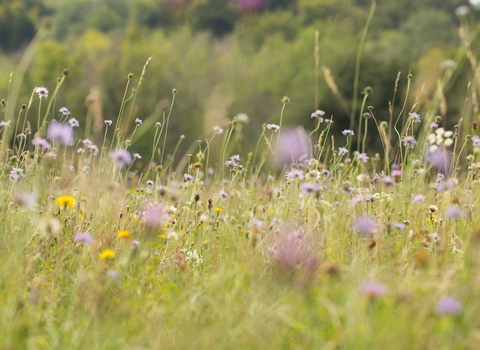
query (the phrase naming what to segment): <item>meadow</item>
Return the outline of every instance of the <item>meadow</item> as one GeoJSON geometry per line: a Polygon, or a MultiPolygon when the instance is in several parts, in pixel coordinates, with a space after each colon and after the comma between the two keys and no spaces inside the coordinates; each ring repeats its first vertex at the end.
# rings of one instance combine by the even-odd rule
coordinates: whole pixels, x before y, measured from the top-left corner
{"type": "Polygon", "coordinates": [[[17,106],[14,87],[1,102],[1,178],[0,275],[0,349],[165,349],[214,348],[237,349],[476,349],[480,343],[480,275],[480,221],[477,217],[479,196],[478,63],[468,44],[478,32],[464,33],[460,59],[468,62],[474,73],[466,91],[463,112],[454,122],[448,114],[443,89],[455,75],[458,61],[451,60],[428,103],[420,99],[421,92],[410,90],[413,74],[398,74],[387,116],[378,117],[369,102],[370,88],[365,88],[351,118],[351,127],[336,135],[330,132],[336,117],[319,108],[306,117],[315,126],[310,130],[284,124],[284,111],[295,107],[295,100],[278,96],[278,123],[264,124],[252,150],[237,147],[244,134],[252,133],[247,115],[239,114],[223,124],[209,126],[205,139],[187,140],[181,135],[176,146],[168,149],[167,136],[176,105],[182,103],[173,87],[171,104],[162,111],[143,120],[132,113],[142,81],[153,78],[148,75],[148,59],[140,76],[125,73],[126,88],[116,118],[96,121],[95,115],[73,116],[58,100],[69,71],[63,71],[55,87],[32,86],[29,103],[17,106]],[[147,154],[137,154],[136,144],[148,128],[155,131],[147,154]],[[178,153],[181,142],[193,143],[188,154],[178,153]],[[366,141],[375,134],[376,146],[366,141]]]}

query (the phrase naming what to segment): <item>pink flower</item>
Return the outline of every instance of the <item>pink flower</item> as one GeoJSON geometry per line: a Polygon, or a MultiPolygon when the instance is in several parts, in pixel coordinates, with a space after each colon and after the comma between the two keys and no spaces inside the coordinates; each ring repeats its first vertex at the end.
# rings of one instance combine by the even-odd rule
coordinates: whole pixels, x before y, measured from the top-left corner
{"type": "Polygon", "coordinates": [[[371,300],[380,297],[385,296],[388,292],[387,287],[382,284],[376,281],[372,280],[364,282],[360,288],[361,292],[371,300]]]}

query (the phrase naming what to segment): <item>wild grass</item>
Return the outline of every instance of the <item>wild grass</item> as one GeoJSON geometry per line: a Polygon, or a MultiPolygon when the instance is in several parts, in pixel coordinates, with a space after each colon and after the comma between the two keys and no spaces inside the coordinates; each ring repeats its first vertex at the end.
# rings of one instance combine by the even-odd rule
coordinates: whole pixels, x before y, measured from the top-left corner
{"type": "MultiPolygon", "coordinates": [[[[138,121],[132,112],[149,59],[134,91],[127,88],[116,119],[104,122],[103,139],[93,139],[86,124],[82,136],[67,111],[59,112],[58,92],[67,72],[48,96],[34,87],[29,103],[16,109],[16,95],[2,101],[1,181],[0,272],[0,348],[5,349],[108,349],[228,348],[423,349],[477,348],[480,341],[478,314],[480,307],[480,220],[476,217],[480,195],[477,174],[480,142],[474,110],[469,108],[451,131],[438,115],[440,102],[422,106],[408,90],[400,107],[391,106],[391,115],[381,119],[374,114],[366,92],[356,125],[363,134],[329,135],[334,116],[314,111],[315,129],[310,135],[302,129],[290,129],[283,124],[284,108],[295,108],[285,96],[279,103],[279,125],[264,125],[257,145],[237,153],[237,142],[249,129],[244,116],[206,131],[206,138],[193,143],[190,154],[177,155],[178,146],[166,149],[170,117],[176,119],[174,102],[163,112],[138,121]],[[150,127],[157,128],[148,154],[136,155],[136,140],[150,127]],[[366,132],[379,134],[383,153],[374,153],[366,143],[366,132]],[[32,103],[38,103],[39,116],[28,114],[32,103]]],[[[467,89],[466,101],[477,101],[478,89],[467,89]]],[[[438,85],[437,97],[453,73],[446,71],[446,82],[438,85]]],[[[466,54],[476,72],[476,61],[467,47],[466,54]]],[[[127,87],[134,83],[134,75],[127,75],[127,87]]],[[[409,84],[411,75],[396,84],[409,84]]],[[[472,86],[477,86],[477,76],[472,74],[472,86]]]]}

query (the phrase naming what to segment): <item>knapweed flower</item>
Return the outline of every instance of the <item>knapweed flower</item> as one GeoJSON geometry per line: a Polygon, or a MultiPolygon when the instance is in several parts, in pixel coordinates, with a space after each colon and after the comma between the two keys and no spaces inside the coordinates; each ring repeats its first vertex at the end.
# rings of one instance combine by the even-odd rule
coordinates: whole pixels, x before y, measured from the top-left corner
{"type": "Polygon", "coordinates": [[[120,168],[125,166],[131,164],[132,160],[132,158],[129,152],[123,149],[118,149],[114,151],[109,153],[110,158],[114,161],[116,165],[120,168]]]}
{"type": "Polygon", "coordinates": [[[142,120],[138,118],[136,118],[135,121],[136,126],[138,126],[142,125],[142,120]]]}
{"type": "Polygon", "coordinates": [[[345,147],[339,147],[338,150],[338,156],[342,156],[348,154],[348,149],[345,147]]]}
{"type": "Polygon", "coordinates": [[[217,125],[213,126],[213,130],[215,134],[222,134],[224,130],[220,127],[220,126],[217,125]]]}
{"type": "Polygon", "coordinates": [[[370,236],[377,232],[378,230],[378,223],[374,220],[370,218],[367,216],[360,216],[355,219],[355,220],[353,224],[353,227],[356,232],[360,234],[365,234],[370,236]]]}
{"type": "Polygon", "coordinates": [[[280,126],[275,124],[268,124],[266,125],[267,129],[272,130],[275,132],[279,131],[280,130],[280,126]]]}
{"type": "Polygon", "coordinates": [[[15,168],[14,166],[10,172],[9,176],[9,180],[12,182],[17,182],[20,178],[24,176],[24,170],[20,168],[15,168]]]}
{"type": "Polygon", "coordinates": [[[85,231],[87,232],[79,232],[75,234],[74,241],[86,245],[90,245],[94,243],[95,241],[95,239],[94,239],[89,231],[85,231]]]}
{"type": "Polygon", "coordinates": [[[49,92],[47,88],[43,87],[35,87],[34,91],[38,96],[40,99],[43,98],[48,98],[48,94],[49,92]]]}
{"type": "Polygon", "coordinates": [[[42,138],[38,138],[38,137],[32,140],[32,144],[37,148],[41,149],[43,151],[50,149],[51,147],[50,143],[46,140],[42,138]]]}
{"type": "Polygon", "coordinates": [[[56,202],[59,207],[62,208],[72,208],[74,205],[76,201],[74,197],[67,195],[61,195],[56,198],[56,202]]]}
{"type": "Polygon", "coordinates": [[[439,315],[451,316],[455,316],[460,315],[463,311],[462,303],[456,298],[451,296],[450,296],[439,298],[436,304],[436,313],[439,315]]]}
{"type": "Polygon", "coordinates": [[[74,137],[72,127],[62,124],[57,123],[59,122],[53,121],[49,126],[47,130],[47,137],[53,141],[62,145],[72,145],[74,142],[74,137]]]}
{"type": "Polygon", "coordinates": [[[381,297],[385,296],[388,292],[388,289],[382,284],[376,281],[371,280],[363,283],[360,288],[361,292],[369,299],[372,300],[381,297]]]}
{"type": "Polygon", "coordinates": [[[463,218],[467,216],[465,212],[457,205],[453,205],[455,206],[450,206],[446,209],[445,214],[445,218],[448,220],[455,220],[459,218],[463,218]]]}
{"type": "Polygon", "coordinates": [[[68,122],[72,128],[74,127],[78,127],[80,126],[79,121],[74,118],[70,118],[68,121],[68,122]]]}
{"type": "Polygon", "coordinates": [[[411,112],[410,114],[409,112],[410,121],[412,121],[414,123],[420,123],[421,121],[420,115],[419,114],[415,112],[411,112]]]}
{"type": "Polygon", "coordinates": [[[101,260],[114,258],[116,254],[115,253],[114,251],[110,249],[105,249],[107,250],[103,250],[100,254],[99,257],[101,260]]]}
{"type": "Polygon", "coordinates": [[[61,116],[66,116],[70,115],[70,111],[65,107],[63,107],[59,109],[59,112],[63,115],[61,116]]]}
{"type": "Polygon", "coordinates": [[[127,238],[131,237],[131,232],[127,230],[121,230],[117,232],[117,237],[122,238],[127,238]]]}
{"type": "Polygon", "coordinates": [[[352,130],[346,129],[342,131],[342,134],[345,136],[354,136],[354,131],[352,130]]]}
{"type": "Polygon", "coordinates": [[[408,145],[411,149],[415,149],[414,148],[417,143],[417,142],[413,136],[404,136],[402,140],[403,144],[406,148],[408,145]]]}

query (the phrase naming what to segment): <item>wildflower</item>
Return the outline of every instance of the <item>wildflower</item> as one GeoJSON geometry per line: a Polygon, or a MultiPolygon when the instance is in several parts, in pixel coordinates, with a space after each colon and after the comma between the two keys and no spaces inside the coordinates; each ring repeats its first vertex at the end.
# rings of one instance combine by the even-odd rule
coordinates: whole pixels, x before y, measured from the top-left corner
{"type": "Polygon", "coordinates": [[[83,166],[82,168],[82,172],[87,173],[85,174],[89,174],[91,172],[91,168],[88,166],[83,166]]]}
{"type": "Polygon", "coordinates": [[[61,225],[58,219],[54,218],[49,218],[43,220],[39,223],[38,230],[41,236],[45,238],[49,237],[54,236],[60,231],[61,225]]]}
{"type": "Polygon", "coordinates": [[[220,126],[217,125],[213,126],[213,130],[215,134],[222,134],[224,130],[220,127],[220,126]]]}
{"type": "Polygon", "coordinates": [[[376,299],[376,298],[385,296],[388,292],[387,287],[382,284],[376,281],[371,280],[363,283],[360,288],[361,292],[369,299],[371,300],[376,299]]]}
{"type": "Polygon", "coordinates": [[[339,147],[338,150],[338,155],[341,156],[348,154],[348,149],[345,147],[339,147]]]}
{"type": "Polygon", "coordinates": [[[354,132],[353,130],[345,129],[346,130],[342,131],[342,134],[345,136],[354,136],[354,132]]]}
{"type": "Polygon", "coordinates": [[[49,92],[47,88],[43,87],[35,87],[34,91],[38,96],[40,99],[43,98],[47,99],[48,98],[48,94],[49,92]]]}
{"type": "Polygon", "coordinates": [[[419,114],[415,112],[411,112],[410,114],[409,112],[410,120],[414,123],[420,123],[421,121],[420,115],[419,114]]]}
{"type": "Polygon", "coordinates": [[[196,179],[194,177],[190,175],[185,173],[184,176],[184,181],[187,182],[192,182],[196,179]]]}
{"type": "Polygon", "coordinates": [[[248,115],[244,113],[240,113],[235,116],[235,119],[239,122],[246,124],[249,123],[249,119],[248,115]]]}
{"type": "Polygon", "coordinates": [[[67,195],[61,195],[56,198],[56,202],[59,207],[62,208],[72,208],[76,201],[74,197],[67,195]]]}
{"type": "Polygon", "coordinates": [[[53,141],[58,143],[62,145],[72,145],[74,141],[74,137],[72,127],[62,124],[57,123],[59,122],[53,121],[49,126],[47,130],[47,137],[53,141]]]}
{"type": "Polygon", "coordinates": [[[196,249],[192,250],[194,251],[190,251],[186,253],[185,261],[189,263],[198,264],[202,263],[203,261],[203,260],[202,256],[197,253],[196,249]]]}
{"type": "Polygon", "coordinates": [[[134,153],[133,156],[134,159],[140,159],[143,157],[138,153],[134,153]]]}
{"type": "Polygon", "coordinates": [[[32,144],[37,148],[41,149],[43,151],[47,150],[51,148],[51,146],[46,139],[38,138],[38,137],[33,140],[32,139],[32,144]]]}
{"type": "Polygon", "coordinates": [[[14,204],[24,206],[32,209],[36,206],[37,202],[37,197],[36,193],[31,192],[33,193],[16,193],[15,195],[14,204]]]}
{"type": "Polygon", "coordinates": [[[377,232],[378,228],[378,223],[372,219],[367,216],[360,216],[355,219],[353,226],[356,232],[360,234],[366,234],[371,235],[377,232]]]}
{"type": "Polygon", "coordinates": [[[360,194],[358,195],[352,199],[352,203],[354,206],[358,203],[360,203],[364,201],[365,201],[365,197],[362,195],[360,194]]]}
{"type": "Polygon", "coordinates": [[[480,147],[480,137],[476,135],[475,135],[471,137],[471,140],[474,147],[480,147]]]}
{"type": "Polygon", "coordinates": [[[114,251],[110,249],[105,249],[107,250],[104,250],[100,253],[99,258],[102,260],[107,259],[114,258],[116,254],[115,253],[114,251]]]}
{"type": "Polygon", "coordinates": [[[216,213],[220,213],[223,209],[219,207],[214,207],[213,209],[216,213]]]}
{"type": "Polygon", "coordinates": [[[423,201],[427,198],[423,195],[416,195],[412,201],[411,203],[413,204],[418,203],[424,202],[423,201]]]}
{"type": "Polygon", "coordinates": [[[463,311],[462,303],[456,298],[451,296],[447,296],[439,299],[438,300],[436,304],[436,312],[438,315],[453,316],[460,315],[463,311]]]}
{"type": "Polygon", "coordinates": [[[143,208],[141,218],[142,222],[146,227],[155,228],[161,225],[166,219],[165,211],[163,207],[157,204],[147,203],[143,208]]]}
{"type": "Polygon", "coordinates": [[[229,167],[233,167],[235,168],[240,166],[240,156],[238,155],[232,155],[225,163],[225,165],[229,167]]]}
{"type": "Polygon", "coordinates": [[[154,182],[151,180],[147,180],[146,183],[146,185],[150,187],[154,187],[154,182]]]}
{"type": "Polygon", "coordinates": [[[15,167],[10,171],[9,178],[11,182],[16,182],[22,177],[24,177],[24,170],[20,168],[15,168],[15,167]]]}
{"type": "Polygon", "coordinates": [[[403,232],[404,230],[405,232],[406,225],[402,223],[398,222],[385,222],[385,226],[390,227],[396,228],[398,230],[403,232]]]}
{"type": "Polygon", "coordinates": [[[220,190],[220,193],[219,191],[218,197],[222,199],[222,201],[223,201],[229,198],[229,196],[224,190],[220,190]]]}
{"type": "Polygon", "coordinates": [[[430,124],[430,127],[432,130],[433,131],[439,128],[439,124],[435,122],[434,122],[430,124]]]}
{"type": "Polygon", "coordinates": [[[413,149],[417,143],[417,142],[413,136],[404,136],[402,140],[404,146],[410,146],[411,149],[413,149]]]}
{"type": "Polygon", "coordinates": [[[132,158],[129,152],[125,150],[121,149],[117,149],[116,151],[112,152],[109,153],[110,158],[115,162],[117,166],[121,168],[122,167],[131,164],[132,160],[132,158]]]}
{"type": "Polygon", "coordinates": [[[397,179],[402,177],[403,175],[403,171],[401,170],[392,170],[391,175],[395,178],[397,179]]]}
{"type": "Polygon", "coordinates": [[[456,16],[461,17],[466,17],[470,12],[470,10],[469,6],[465,5],[461,5],[455,9],[455,12],[456,16]]]}
{"type": "Polygon", "coordinates": [[[122,238],[127,238],[131,237],[131,232],[127,230],[121,230],[117,232],[117,237],[122,238]]]}
{"type": "Polygon", "coordinates": [[[429,150],[429,151],[427,155],[427,162],[440,172],[446,174],[450,172],[451,162],[451,156],[450,152],[447,152],[437,147],[434,151],[429,150]]]}
{"type": "Polygon", "coordinates": [[[247,225],[249,228],[253,228],[254,232],[260,232],[261,229],[264,223],[263,221],[258,219],[254,217],[252,219],[247,225]]]}
{"type": "Polygon", "coordinates": [[[85,245],[90,245],[94,243],[95,241],[95,239],[94,239],[89,231],[85,231],[87,232],[79,232],[75,234],[74,241],[77,242],[82,243],[85,245]]]}
{"type": "Polygon", "coordinates": [[[267,124],[267,129],[272,130],[275,132],[279,131],[280,130],[280,126],[275,124],[267,124]]]}
{"type": "Polygon", "coordinates": [[[77,120],[74,118],[70,118],[68,122],[72,128],[75,127],[79,127],[79,123],[78,120],[77,120]]]}
{"type": "Polygon", "coordinates": [[[455,220],[459,218],[463,218],[466,217],[466,214],[459,206],[455,205],[456,206],[451,206],[446,209],[445,214],[445,218],[448,220],[455,220]]]}
{"type": "Polygon", "coordinates": [[[315,112],[311,114],[311,118],[318,118],[321,124],[323,122],[323,118],[320,118],[325,115],[325,112],[322,110],[318,110],[316,111],[315,112]]]}
{"type": "Polygon", "coordinates": [[[477,130],[478,126],[478,122],[476,121],[472,121],[471,123],[473,130],[477,130]]]}
{"type": "Polygon", "coordinates": [[[106,274],[107,276],[111,278],[115,281],[119,281],[120,277],[120,273],[114,270],[108,270],[106,274]]]}
{"type": "Polygon", "coordinates": [[[136,118],[135,121],[136,126],[138,126],[142,125],[142,120],[138,118],[136,118]]]}
{"type": "Polygon", "coordinates": [[[66,116],[70,115],[70,111],[65,107],[63,107],[59,109],[59,112],[63,115],[61,116],[66,116]]]}
{"type": "Polygon", "coordinates": [[[367,163],[369,158],[366,154],[367,153],[360,153],[357,151],[355,151],[354,156],[355,154],[355,158],[362,161],[363,163],[367,163]]]}
{"type": "Polygon", "coordinates": [[[301,170],[293,168],[290,172],[286,173],[286,177],[288,181],[299,180],[303,180],[304,176],[304,172],[301,170]]]}
{"type": "Polygon", "coordinates": [[[429,233],[428,238],[431,240],[435,243],[440,243],[441,239],[437,232],[435,232],[430,234],[429,233]]]}
{"type": "Polygon", "coordinates": [[[288,166],[306,156],[310,159],[309,155],[310,151],[309,137],[303,129],[299,128],[282,128],[279,137],[274,146],[273,149],[277,150],[276,157],[277,162],[275,165],[280,168],[288,166]]]}
{"type": "Polygon", "coordinates": [[[311,194],[319,191],[320,189],[320,187],[316,185],[308,183],[307,183],[300,185],[300,190],[302,194],[311,194]]]}
{"type": "Polygon", "coordinates": [[[113,122],[111,121],[113,120],[104,120],[104,124],[107,126],[111,126],[113,122]]]}
{"type": "Polygon", "coordinates": [[[440,193],[451,190],[453,189],[455,185],[453,180],[450,179],[446,181],[442,181],[437,185],[436,190],[440,193]]]}

